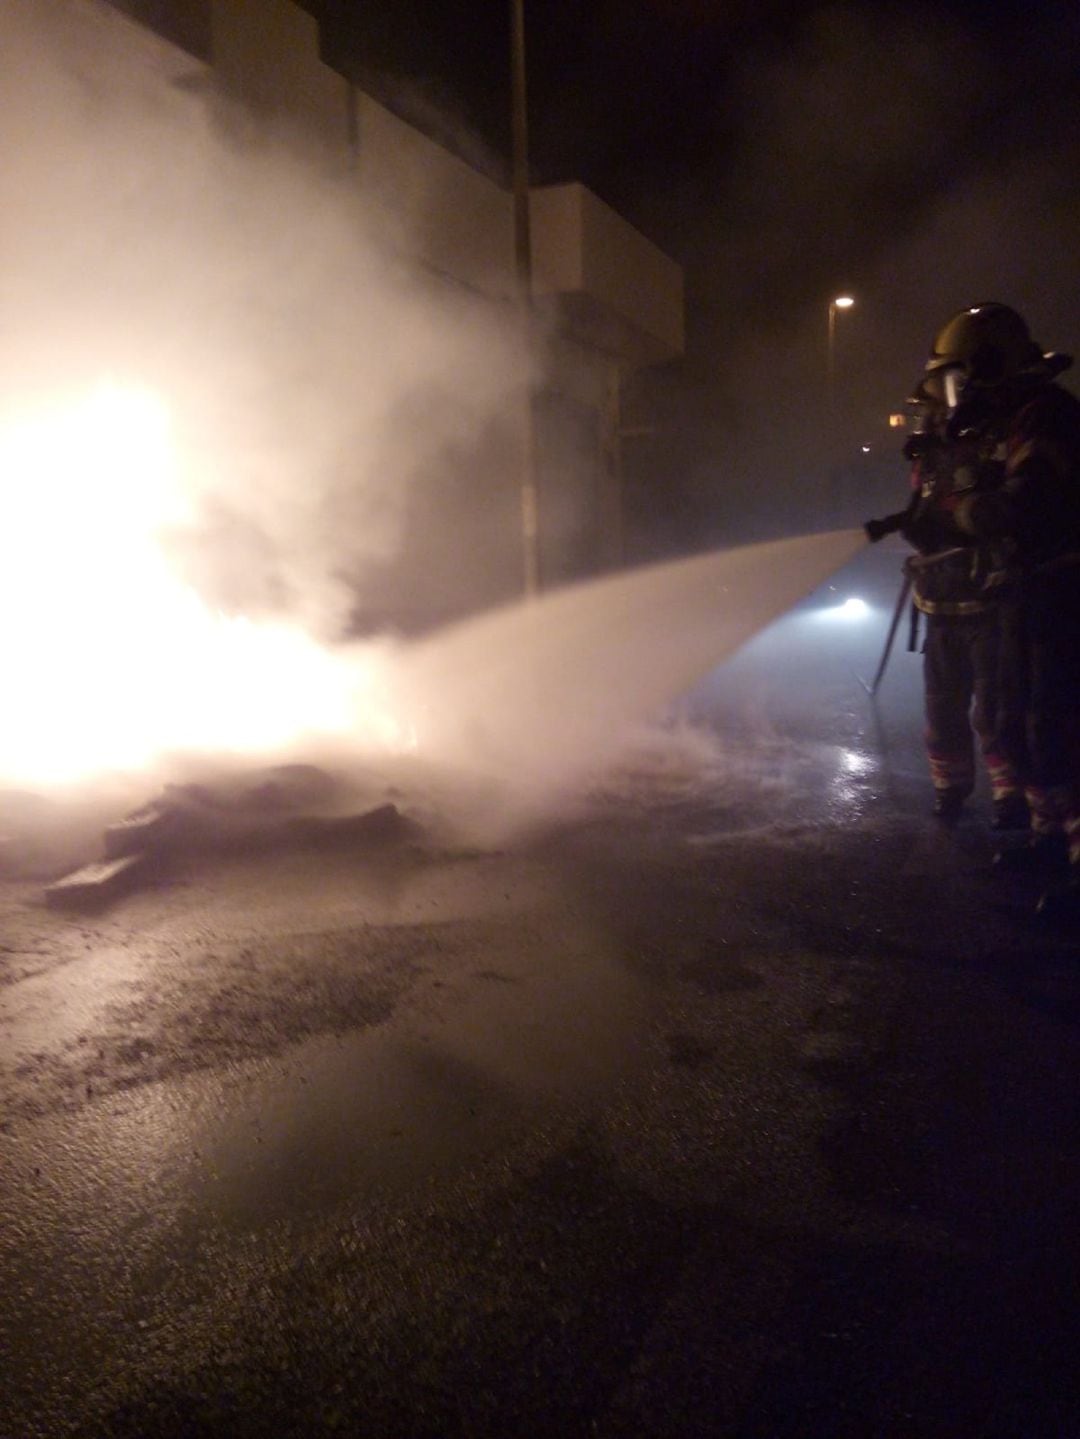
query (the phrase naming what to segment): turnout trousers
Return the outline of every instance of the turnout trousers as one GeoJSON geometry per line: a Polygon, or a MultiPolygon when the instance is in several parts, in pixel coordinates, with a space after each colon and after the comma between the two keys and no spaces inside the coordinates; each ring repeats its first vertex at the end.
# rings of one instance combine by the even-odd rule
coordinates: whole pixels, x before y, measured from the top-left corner
{"type": "Polygon", "coordinates": [[[1080,864],[1080,564],[1074,563],[1055,572],[1028,576],[1002,607],[998,742],[1023,781],[1032,817],[1032,827],[1036,834],[1064,833],[1068,839],[1070,860],[1080,864]]]}
{"type": "Polygon", "coordinates": [[[960,616],[927,614],[924,650],[925,740],[934,790],[953,790],[970,796],[976,783],[976,740],[987,770],[995,802],[1021,794],[1021,784],[1010,756],[1001,743],[999,720],[999,616],[997,606],[977,614],[960,616]]]}

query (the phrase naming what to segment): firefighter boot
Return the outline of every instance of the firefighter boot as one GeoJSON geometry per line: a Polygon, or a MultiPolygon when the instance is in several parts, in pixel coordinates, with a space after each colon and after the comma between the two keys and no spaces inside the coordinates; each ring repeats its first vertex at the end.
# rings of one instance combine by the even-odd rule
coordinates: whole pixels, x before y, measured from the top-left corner
{"type": "Polygon", "coordinates": [[[945,787],[936,787],[932,809],[932,816],[946,822],[954,822],[959,818],[965,801],[971,792],[965,787],[957,786],[947,786],[945,787]]]}
{"type": "Polygon", "coordinates": [[[1063,870],[1068,863],[1068,844],[1064,835],[1058,832],[1034,834],[1028,842],[1018,847],[998,851],[993,857],[993,867],[1000,873],[1023,875],[1045,875],[1056,870],[1063,870]]]}
{"type": "Polygon", "coordinates": [[[1030,828],[1030,812],[1024,795],[1018,791],[993,799],[992,804],[991,829],[996,831],[1025,830],[1030,828]]]}

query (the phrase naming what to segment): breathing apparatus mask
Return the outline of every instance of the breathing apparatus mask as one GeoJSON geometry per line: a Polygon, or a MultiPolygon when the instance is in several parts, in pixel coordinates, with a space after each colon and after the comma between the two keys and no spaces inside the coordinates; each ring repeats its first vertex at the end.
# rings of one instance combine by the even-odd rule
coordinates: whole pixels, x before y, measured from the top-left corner
{"type": "Polygon", "coordinates": [[[944,404],[950,414],[954,414],[960,407],[966,396],[970,398],[971,388],[971,379],[961,368],[953,367],[944,370],[941,376],[944,404]]]}
{"type": "Polygon", "coordinates": [[[906,407],[910,417],[910,432],[902,448],[902,455],[910,462],[917,462],[941,448],[944,442],[944,426],[945,414],[942,401],[935,397],[925,382],[921,381],[906,401],[906,407]]]}

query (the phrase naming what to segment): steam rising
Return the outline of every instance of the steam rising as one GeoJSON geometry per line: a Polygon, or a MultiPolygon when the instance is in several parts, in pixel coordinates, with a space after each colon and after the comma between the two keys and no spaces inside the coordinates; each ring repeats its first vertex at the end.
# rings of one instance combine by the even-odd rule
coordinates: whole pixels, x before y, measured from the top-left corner
{"type": "Polygon", "coordinates": [[[431,749],[463,769],[494,775],[526,797],[530,790],[555,794],[562,785],[575,783],[628,738],[628,722],[655,714],[853,558],[866,545],[862,531],[838,531],[822,535],[761,544],[658,565],[564,590],[532,605],[517,606],[472,620],[417,647],[403,664],[401,694],[414,721],[420,750],[431,749]]]}
{"type": "MultiPolygon", "coordinates": [[[[257,750],[316,734],[351,732],[368,742],[400,739],[375,696],[385,647],[323,648],[345,636],[355,608],[424,523],[426,487],[450,466],[490,451],[522,387],[524,359],[500,309],[435,282],[378,242],[355,185],[286,146],[253,136],[238,113],[189,85],[195,67],[105,8],[75,0],[0,0],[4,84],[0,92],[0,315],[0,607],[4,629],[4,708],[0,723],[0,778],[48,781],[151,764],[166,754],[194,749],[257,750]]],[[[471,546],[472,573],[498,561],[471,546]]],[[[440,513],[440,541],[453,553],[456,539],[440,513]]],[[[506,476],[475,473],[477,493],[506,476]]]]}
{"type": "MultiPolygon", "coordinates": [[[[287,150],[223,125],[220,110],[161,74],[161,51],[150,47],[141,65],[118,53],[116,19],[76,0],[0,0],[0,44],[20,61],[0,96],[4,353],[0,399],[0,613],[4,629],[6,702],[0,718],[0,781],[52,781],[163,765],[178,754],[311,754],[330,742],[354,756],[419,751],[426,761],[490,779],[518,794],[553,796],[615,748],[626,723],[663,705],[844,563],[863,542],[853,531],[652,567],[497,611],[413,647],[347,642],[350,609],[423,522],[429,477],[486,453],[520,390],[524,362],[496,307],[429,283],[379,245],[355,188],[287,150]]],[[[438,514],[439,544],[456,569],[482,570],[494,557],[457,536],[438,514]]],[[[486,482],[513,494],[512,470],[473,474],[466,508],[476,509],[486,482]]]]}
{"type": "Polygon", "coordinates": [[[0,252],[4,349],[1,392],[5,416],[46,395],[82,395],[105,378],[156,392],[169,408],[192,517],[187,533],[174,536],[174,554],[213,602],[234,610],[287,613],[323,636],[340,636],[366,572],[399,553],[409,498],[451,452],[499,424],[523,372],[515,341],[496,311],[407,272],[404,262],[376,246],[358,191],[346,175],[330,176],[284,146],[250,137],[223,106],[169,83],[156,52],[131,53],[132,27],[88,5],[50,0],[2,0],[0,32],[7,64],[0,102],[0,189],[5,217],[0,252]]]}

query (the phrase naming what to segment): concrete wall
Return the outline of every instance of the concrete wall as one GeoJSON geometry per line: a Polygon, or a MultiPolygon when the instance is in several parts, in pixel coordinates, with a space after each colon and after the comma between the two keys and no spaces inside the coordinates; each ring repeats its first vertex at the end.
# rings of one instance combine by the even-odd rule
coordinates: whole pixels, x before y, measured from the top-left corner
{"type": "MultiPolygon", "coordinates": [[[[509,295],[513,281],[513,216],[511,195],[362,92],[350,91],[348,82],[320,60],[317,20],[289,0],[210,0],[213,67],[229,89],[254,110],[353,164],[357,182],[379,211],[387,229],[423,263],[457,281],[497,296],[509,295]]],[[[602,351],[627,366],[671,358],[682,351],[682,289],[680,268],[582,185],[535,188],[530,197],[536,293],[571,298],[562,315],[574,332],[573,314],[587,314],[590,324],[578,324],[576,338],[588,346],[603,332],[602,351]]]]}
{"type": "MultiPolygon", "coordinates": [[[[238,103],[233,117],[310,151],[313,161],[357,186],[384,239],[408,262],[484,304],[506,305],[508,317],[515,286],[512,195],[348,82],[320,58],[318,22],[292,0],[117,0],[125,10],[165,33],[154,17],[170,5],[187,25],[196,12],[209,39],[209,65],[222,92],[238,103]]],[[[595,563],[616,561],[618,546],[610,538],[618,508],[618,389],[620,377],[635,368],[669,359],[682,352],[682,276],[676,265],[582,185],[537,188],[530,196],[534,273],[545,353],[544,380],[536,407],[540,475],[548,474],[548,494],[539,494],[546,571],[563,579],[588,568],[573,528],[592,536],[595,563]]],[[[513,470],[502,484],[514,496],[528,451],[524,375],[520,407],[509,405],[500,452],[513,470]]]]}
{"type": "MultiPolygon", "coordinates": [[[[547,582],[574,577],[620,560],[619,376],[635,368],[671,359],[683,351],[683,280],[678,266],[582,185],[572,184],[534,190],[529,198],[534,262],[533,284],[546,334],[545,376],[534,413],[543,574],[547,582]]],[[[347,164],[391,245],[437,275],[502,303],[515,292],[512,195],[330,70],[319,58],[317,24],[289,0],[210,0],[213,14],[213,65],[231,89],[262,114],[301,128],[327,152],[347,164]]],[[[523,412],[505,437],[506,454],[523,473],[528,449],[523,412]]]]}
{"type": "MultiPolygon", "coordinates": [[[[167,38],[205,54],[222,86],[259,120],[324,154],[330,163],[350,167],[364,193],[380,213],[389,232],[421,262],[459,282],[502,297],[513,288],[513,220],[510,194],[359,90],[321,60],[318,21],[292,0],[110,0],[112,7],[138,19],[167,38]]],[[[683,294],[680,268],[608,206],[578,183],[533,189],[530,196],[535,294],[569,301],[560,311],[572,337],[629,366],[671,359],[683,348],[683,294]]]]}
{"type": "Polygon", "coordinates": [[[258,114],[275,119],[278,125],[324,145],[341,147],[345,142],[348,110],[348,83],[319,60],[319,37],[317,20],[289,0],[211,0],[211,64],[227,88],[258,114]]]}
{"type": "Polygon", "coordinates": [[[201,60],[208,60],[211,52],[211,0],[109,0],[114,8],[130,16],[187,53],[201,60]]]}
{"type": "Polygon", "coordinates": [[[563,317],[584,343],[593,343],[626,365],[659,363],[680,356],[684,347],[684,306],[681,268],[583,185],[573,183],[533,189],[530,195],[534,265],[534,289],[539,296],[561,296],[563,317]]]}
{"type": "Polygon", "coordinates": [[[682,353],[684,346],[684,300],[681,268],[595,195],[581,186],[573,187],[581,191],[584,291],[657,342],[664,358],[670,359],[682,353]]]}
{"type": "Polygon", "coordinates": [[[363,93],[355,93],[355,174],[365,198],[378,207],[392,239],[398,233],[401,245],[433,269],[464,284],[496,296],[507,297],[512,289],[513,227],[512,199],[506,192],[363,93]]]}

